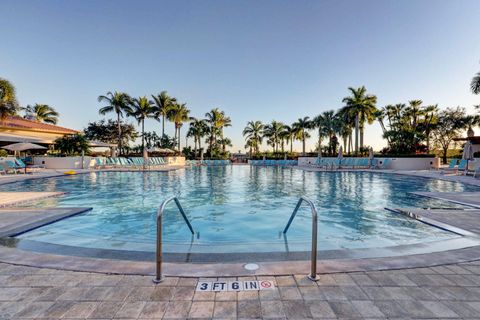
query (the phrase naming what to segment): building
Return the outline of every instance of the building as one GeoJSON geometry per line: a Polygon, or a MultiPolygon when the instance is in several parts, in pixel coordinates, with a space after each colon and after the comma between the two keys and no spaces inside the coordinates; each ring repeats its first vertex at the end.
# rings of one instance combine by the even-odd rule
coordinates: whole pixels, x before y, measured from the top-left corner
{"type": "Polygon", "coordinates": [[[47,147],[53,145],[55,140],[56,139],[65,135],[79,133],[79,131],[37,121],[25,119],[19,116],[9,116],[4,121],[0,120],[0,148],[5,145],[20,142],[29,142],[42,145],[47,147]]]}
{"type": "Polygon", "coordinates": [[[468,137],[462,138],[457,138],[453,140],[462,142],[462,144],[466,142],[466,141],[470,141],[472,145],[472,149],[474,153],[479,152],[480,152],[480,136],[472,136],[468,137]]]}

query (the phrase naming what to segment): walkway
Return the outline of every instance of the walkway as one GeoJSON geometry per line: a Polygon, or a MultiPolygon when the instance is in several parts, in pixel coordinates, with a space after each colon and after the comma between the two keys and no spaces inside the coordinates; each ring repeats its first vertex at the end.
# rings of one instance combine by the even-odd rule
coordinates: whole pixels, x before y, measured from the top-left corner
{"type": "Polygon", "coordinates": [[[194,318],[294,319],[314,318],[333,319],[414,319],[451,318],[480,319],[480,262],[450,265],[437,267],[375,272],[345,273],[323,275],[317,283],[309,281],[302,275],[270,277],[257,277],[274,281],[278,287],[274,290],[233,292],[194,292],[198,278],[168,278],[161,285],[153,285],[150,277],[95,274],[34,268],[0,264],[0,319],[152,319],[194,318]]]}

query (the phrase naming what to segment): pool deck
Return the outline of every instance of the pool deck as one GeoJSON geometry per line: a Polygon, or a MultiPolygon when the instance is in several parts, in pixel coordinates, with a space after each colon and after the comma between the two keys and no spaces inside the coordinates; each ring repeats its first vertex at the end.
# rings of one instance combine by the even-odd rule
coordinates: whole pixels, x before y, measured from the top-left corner
{"type": "Polygon", "coordinates": [[[40,209],[34,208],[4,208],[0,210],[0,237],[14,236],[15,235],[56,221],[82,213],[92,209],[90,208],[44,208],[40,209]]]}
{"type": "Polygon", "coordinates": [[[66,194],[62,192],[0,192],[0,207],[7,207],[26,203],[47,198],[53,197],[57,197],[66,194]]]}
{"type": "MultiPolygon", "coordinates": [[[[0,319],[179,319],[236,319],[306,319],[311,318],[336,319],[480,319],[480,246],[473,246],[462,249],[398,257],[363,259],[323,260],[319,257],[318,265],[320,280],[315,283],[305,278],[309,268],[309,261],[277,262],[260,263],[260,270],[247,272],[241,264],[198,264],[164,263],[167,280],[157,285],[151,283],[154,263],[85,258],[45,254],[0,246],[0,261],[8,263],[0,263],[0,319]],[[195,292],[195,286],[199,280],[214,280],[231,281],[236,280],[273,280],[276,285],[276,290],[232,292],[195,292]]],[[[480,210],[393,208],[421,218],[428,219],[465,231],[477,238],[480,233],[480,210]]],[[[42,209],[7,208],[0,210],[0,233],[4,235],[14,233],[32,223],[42,223],[42,219],[57,219],[64,215],[72,214],[82,208],[42,209]]],[[[480,186],[480,180],[470,177],[446,175],[432,171],[392,172],[467,183],[480,186]]],[[[463,203],[474,207],[478,205],[480,194],[454,193],[432,193],[423,195],[463,203]]]]}

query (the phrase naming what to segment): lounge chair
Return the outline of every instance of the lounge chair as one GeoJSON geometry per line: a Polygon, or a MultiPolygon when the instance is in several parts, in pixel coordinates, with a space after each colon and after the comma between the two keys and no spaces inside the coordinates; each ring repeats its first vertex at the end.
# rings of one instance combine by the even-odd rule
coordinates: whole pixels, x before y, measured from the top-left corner
{"type": "Polygon", "coordinates": [[[444,170],[455,170],[455,168],[458,162],[458,159],[452,159],[449,164],[449,166],[444,170]]]}
{"type": "Polygon", "coordinates": [[[7,172],[10,171],[14,173],[24,172],[22,168],[14,163],[13,161],[8,160],[6,161],[5,162],[7,172]]]}
{"type": "Polygon", "coordinates": [[[473,177],[476,178],[480,178],[480,166],[477,166],[474,171],[473,173],[473,177]]]}
{"type": "Polygon", "coordinates": [[[464,159],[462,159],[459,163],[456,169],[456,173],[465,174],[467,173],[467,167],[468,161],[464,159]]]}
{"type": "Polygon", "coordinates": [[[6,171],[4,166],[0,164],[0,174],[7,174],[7,171],[6,171]]]}
{"type": "Polygon", "coordinates": [[[32,169],[32,171],[38,171],[40,169],[45,168],[45,166],[39,165],[29,165],[25,164],[25,163],[22,159],[16,158],[15,161],[17,164],[18,165],[23,168],[32,169]]]}

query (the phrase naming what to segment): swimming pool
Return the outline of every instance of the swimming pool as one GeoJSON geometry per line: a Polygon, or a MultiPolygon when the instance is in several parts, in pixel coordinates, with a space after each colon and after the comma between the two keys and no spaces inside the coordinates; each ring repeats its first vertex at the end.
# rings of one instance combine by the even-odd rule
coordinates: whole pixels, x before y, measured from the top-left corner
{"type": "Polygon", "coordinates": [[[477,187],[452,182],[399,175],[367,172],[309,172],[291,168],[236,166],[220,167],[197,167],[167,172],[96,172],[71,176],[25,181],[0,186],[2,191],[63,191],[68,193],[65,197],[43,200],[41,206],[80,207],[94,207],[91,211],[50,224],[17,236],[18,239],[57,245],[90,248],[150,252],[155,251],[155,221],[156,211],[163,200],[172,195],[178,196],[194,228],[199,234],[193,238],[174,205],[169,206],[164,215],[164,248],[165,252],[218,253],[236,253],[306,251],[310,250],[311,228],[310,210],[302,206],[285,239],[280,232],[285,226],[300,196],[304,195],[316,204],[319,216],[318,231],[318,250],[377,248],[425,243],[456,238],[458,235],[424,224],[416,220],[386,211],[384,208],[446,206],[445,203],[409,195],[410,191],[478,191],[477,187]]]}

